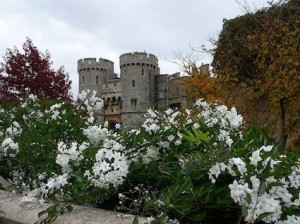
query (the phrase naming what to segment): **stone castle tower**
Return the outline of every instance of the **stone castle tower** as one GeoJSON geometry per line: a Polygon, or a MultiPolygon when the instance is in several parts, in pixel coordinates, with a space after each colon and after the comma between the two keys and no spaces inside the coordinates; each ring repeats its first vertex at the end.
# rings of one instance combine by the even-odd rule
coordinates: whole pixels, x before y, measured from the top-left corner
{"type": "Polygon", "coordinates": [[[142,52],[133,52],[120,55],[120,78],[114,72],[114,63],[109,60],[101,58],[98,60],[95,58],[86,58],[78,60],[79,86],[79,93],[83,90],[97,90],[97,96],[104,100],[104,108],[95,114],[100,124],[107,120],[113,127],[115,123],[120,123],[124,129],[130,129],[144,122],[144,114],[149,108],[186,107],[186,98],[185,93],[181,87],[183,77],[180,77],[178,73],[171,75],[166,75],[160,74],[160,70],[158,64],[158,59],[155,55],[142,52]]]}
{"type": "Polygon", "coordinates": [[[155,76],[159,73],[158,60],[155,55],[150,54],[135,52],[137,53],[130,53],[124,54],[120,56],[120,75],[121,81],[122,97],[123,103],[121,111],[121,119],[124,126],[129,126],[141,123],[144,119],[143,115],[147,109],[152,107],[154,105],[155,101],[156,94],[155,89],[155,76]]]}

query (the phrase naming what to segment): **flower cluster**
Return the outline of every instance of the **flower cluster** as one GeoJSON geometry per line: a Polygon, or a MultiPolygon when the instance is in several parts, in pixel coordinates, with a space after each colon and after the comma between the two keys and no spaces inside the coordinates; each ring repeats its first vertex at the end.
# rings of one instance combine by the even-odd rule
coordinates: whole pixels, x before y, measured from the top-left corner
{"type": "MultiPolygon", "coordinates": [[[[274,160],[272,154],[273,146],[262,146],[261,148],[251,153],[251,155],[248,159],[234,158],[229,159],[226,163],[217,163],[209,169],[209,177],[213,183],[215,183],[220,174],[225,172],[234,177],[234,181],[229,186],[231,196],[235,203],[236,203],[247,210],[245,221],[252,223],[258,220],[262,220],[268,223],[272,223],[277,222],[282,219],[283,207],[300,206],[299,194],[293,195],[292,192],[296,189],[300,189],[300,166],[296,165],[292,166],[290,172],[286,175],[275,176],[279,171],[283,169],[282,165],[286,163],[286,157],[282,156],[274,160]]],[[[294,218],[298,219],[299,217],[294,218]]]]}
{"type": "Polygon", "coordinates": [[[89,146],[89,144],[85,142],[84,141],[81,145],[77,144],[79,143],[73,142],[69,148],[68,148],[66,144],[62,142],[59,142],[58,145],[58,151],[56,159],[56,163],[60,165],[62,168],[62,172],[68,174],[72,172],[72,167],[70,167],[70,161],[75,166],[79,164],[79,160],[80,162],[83,158],[83,153],[89,146]]]}
{"type": "Polygon", "coordinates": [[[169,108],[165,113],[163,113],[149,109],[145,115],[146,119],[140,128],[130,130],[128,139],[133,139],[136,141],[131,143],[134,147],[130,146],[130,149],[126,152],[129,153],[130,151],[134,152],[134,158],[141,158],[145,163],[149,163],[151,160],[155,160],[160,153],[164,153],[168,151],[174,147],[182,144],[182,140],[183,136],[179,131],[181,127],[180,120],[182,118],[183,114],[178,111],[173,110],[169,108]]]}
{"type": "Polygon", "coordinates": [[[299,215],[298,217],[294,215],[290,216],[287,216],[287,219],[283,221],[278,221],[277,224],[296,224],[300,223],[300,219],[299,215]]]}
{"type": "Polygon", "coordinates": [[[237,113],[236,109],[233,107],[229,110],[227,106],[223,105],[219,105],[217,104],[211,105],[202,100],[197,100],[195,106],[199,108],[200,112],[198,115],[199,119],[203,120],[206,125],[211,128],[218,126],[219,132],[217,136],[217,141],[225,142],[230,149],[233,142],[232,135],[236,134],[236,133],[240,135],[240,138],[242,138],[242,133],[240,129],[243,123],[243,119],[241,115],[237,113]]]}
{"type": "Polygon", "coordinates": [[[83,129],[84,136],[85,135],[86,135],[90,143],[94,144],[98,144],[100,141],[104,139],[111,134],[109,130],[104,126],[98,125],[89,125],[89,126],[83,129]]]}
{"type": "MultiPolygon", "coordinates": [[[[100,110],[103,106],[104,104],[102,99],[96,96],[97,94],[97,92],[95,90],[91,92],[90,90],[84,90],[79,94],[78,98],[83,104],[80,108],[86,110],[90,118],[93,117],[95,111],[96,111],[100,110]]],[[[88,120],[92,123],[94,121],[90,120],[88,120]]]]}
{"type": "MultiPolygon", "coordinates": [[[[60,112],[59,110],[62,106],[65,103],[58,103],[53,105],[52,105],[49,110],[50,111],[46,111],[46,113],[49,113],[51,117],[52,120],[56,120],[61,117],[59,117],[60,112]]],[[[64,114],[65,112],[66,111],[61,112],[64,114]]]]}
{"type": "MultiPolygon", "coordinates": [[[[1,138],[3,139],[1,144],[0,147],[0,157],[1,155],[5,157],[9,156],[14,158],[19,151],[19,146],[15,139],[17,137],[22,133],[22,129],[18,122],[14,121],[13,121],[9,127],[8,126],[4,132],[0,131],[0,140],[1,138]]],[[[3,112],[5,111],[0,111],[3,112]]]]}
{"type": "Polygon", "coordinates": [[[47,179],[46,183],[42,183],[40,187],[41,188],[37,188],[34,190],[35,194],[34,196],[38,196],[37,192],[38,193],[42,193],[41,197],[43,198],[44,197],[54,193],[56,191],[54,190],[59,190],[66,185],[70,184],[69,183],[68,178],[69,180],[69,175],[66,173],[60,175],[54,174],[54,176],[47,179]]]}
{"type": "Polygon", "coordinates": [[[128,163],[127,159],[123,154],[124,147],[115,140],[105,139],[101,149],[99,149],[95,156],[95,162],[91,168],[91,171],[87,170],[85,173],[85,177],[87,177],[95,187],[106,188],[112,185],[116,187],[123,183],[124,180],[127,175],[128,171],[128,163]]]}
{"type": "Polygon", "coordinates": [[[5,156],[15,157],[16,155],[19,151],[19,147],[18,143],[15,142],[9,137],[5,139],[4,140],[1,145],[0,148],[0,152],[3,156],[7,157],[5,156]]]}
{"type": "Polygon", "coordinates": [[[215,148],[225,148],[226,150],[233,149],[232,145],[234,140],[242,139],[242,135],[241,128],[243,124],[242,116],[238,114],[235,108],[228,109],[226,106],[217,104],[208,104],[202,100],[198,100],[190,111],[188,108],[184,111],[175,110],[170,108],[163,112],[159,112],[151,109],[149,109],[145,115],[146,120],[141,126],[140,128],[129,131],[130,138],[135,140],[135,143],[129,145],[130,151],[134,152],[134,156],[141,158],[146,164],[155,159],[159,156],[166,153],[173,153],[172,150],[183,147],[187,150],[191,152],[198,148],[199,141],[196,145],[194,143],[186,141],[186,136],[192,134],[196,135],[195,140],[197,140],[197,133],[206,136],[207,142],[211,141],[215,148]]]}
{"type": "Polygon", "coordinates": [[[82,191],[81,187],[90,185],[100,188],[106,188],[109,186],[117,187],[122,183],[128,172],[129,163],[123,152],[124,147],[120,142],[115,140],[120,136],[107,129],[107,125],[102,126],[95,124],[94,112],[100,109],[103,104],[102,99],[96,96],[96,92],[84,91],[79,96],[80,101],[78,105],[72,105],[67,102],[59,101],[45,101],[39,100],[36,96],[31,95],[26,99],[22,99],[19,107],[12,107],[12,109],[1,108],[0,130],[0,162],[3,155],[10,162],[7,166],[5,162],[0,164],[1,170],[7,172],[12,183],[16,184],[19,190],[31,197],[62,197],[82,191]],[[82,181],[77,184],[76,181],[82,181]]]}
{"type": "MultiPolygon", "coordinates": [[[[145,116],[146,120],[141,126],[126,133],[113,132],[108,129],[107,123],[102,126],[95,122],[94,112],[102,108],[103,102],[96,95],[95,91],[84,91],[79,96],[79,105],[71,105],[67,102],[57,101],[44,102],[32,95],[28,99],[24,99],[18,108],[0,108],[0,174],[8,179],[27,195],[22,202],[36,201],[39,196],[73,201],[76,197],[91,203],[99,203],[109,194],[115,193],[120,185],[131,195],[121,194],[122,205],[133,203],[131,208],[139,213],[148,209],[148,215],[157,221],[163,221],[171,218],[177,223],[193,222],[214,223],[214,218],[209,209],[212,205],[225,206],[234,214],[238,214],[233,205],[240,206],[246,222],[251,223],[261,220],[267,223],[299,223],[297,209],[300,204],[300,172],[299,161],[292,160],[287,156],[278,156],[272,146],[262,146],[257,140],[258,150],[248,150],[256,140],[250,139],[246,132],[242,132],[243,120],[236,110],[219,104],[209,104],[199,99],[192,108],[182,111],[168,108],[164,113],[149,109],[145,116]],[[226,194],[220,193],[219,186],[229,189],[226,194]],[[155,193],[148,189],[156,189],[155,193]],[[142,189],[134,186],[143,186],[142,189]]],[[[211,209],[222,217],[227,214],[216,209],[211,209]]]]}

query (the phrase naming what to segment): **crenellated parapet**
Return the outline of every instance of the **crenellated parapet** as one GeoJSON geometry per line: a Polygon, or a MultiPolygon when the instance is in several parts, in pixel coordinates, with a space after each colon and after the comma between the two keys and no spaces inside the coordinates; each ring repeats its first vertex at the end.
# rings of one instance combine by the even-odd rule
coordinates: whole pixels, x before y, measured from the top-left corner
{"type": "Polygon", "coordinates": [[[158,67],[158,59],[155,55],[146,53],[144,52],[135,52],[131,53],[126,53],[121,55],[120,58],[120,68],[124,67],[135,66],[147,66],[155,68],[158,67]]]}
{"type": "Polygon", "coordinates": [[[83,71],[94,70],[114,71],[114,63],[111,61],[107,59],[99,58],[97,61],[97,58],[86,58],[82,59],[79,59],[77,63],[77,67],[79,72],[83,71]]]}
{"type": "Polygon", "coordinates": [[[158,63],[158,59],[155,55],[144,52],[123,53],[119,58],[120,70],[120,77],[114,73],[114,63],[109,60],[101,58],[84,58],[77,61],[79,80],[79,91],[88,90],[97,90],[97,96],[104,100],[104,107],[97,112],[96,116],[99,123],[107,121],[110,123],[121,123],[124,130],[135,127],[144,121],[144,114],[149,107],[159,108],[168,107],[170,104],[177,107],[183,105],[180,100],[182,95],[179,86],[180,79],[179,74],[173,75],[161,75],[158,63]]]}

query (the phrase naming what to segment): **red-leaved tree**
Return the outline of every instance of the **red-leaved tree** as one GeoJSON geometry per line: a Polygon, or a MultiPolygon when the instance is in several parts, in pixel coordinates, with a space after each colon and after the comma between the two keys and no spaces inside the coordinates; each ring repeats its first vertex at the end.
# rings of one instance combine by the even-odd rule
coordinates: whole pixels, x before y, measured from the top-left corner
{"type": "Polygon", "coordinates": [[[0,98],[2,102],[9,101],[14,101],[21,97],[25,97],[31,94],[37,95],[38,97],[54,99],[62,99],[71,100],[71,96],[70,92],[71,86],[71,82],[63,67],[61,67],[56,71],[51,68],[52,62],[50,61],[51,57],[48,51],[44,54],[38,51],[37,47],[33,45],[32,41],[28,37],[23,46],[24,53],[20,52],[16,47],[13,50],[8,48],[6,54],[3,58],[4,62],[1,63],[0,70],[0,98]]]}

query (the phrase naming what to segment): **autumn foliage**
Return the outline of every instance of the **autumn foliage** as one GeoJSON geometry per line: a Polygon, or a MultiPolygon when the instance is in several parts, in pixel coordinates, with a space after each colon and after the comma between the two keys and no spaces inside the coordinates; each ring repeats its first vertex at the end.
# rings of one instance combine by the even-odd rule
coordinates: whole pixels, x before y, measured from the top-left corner
{"type": "Polygon", "coordinates": [[[64,70],[62,66],[56,71],[51,68],[52,62],[50,61],[51,57],[48,51],[43,55],[33,44],[31,40],[28,37],[23,46],[24,52],[20,52],[16,47],[13,49],[7,49],[6,55],[3,57],[4,61],[1,65],[0,70],[0,98],[2,102],[13,101],[20,97],[26,96],[30,94],[34,94],[42,98],[59,99],[65,99],[70,100],[71,98],[70,92],[71,82],[64,70]]]}
{"type": "MultiPolygon", "coordinates": [[[[223,87],[231,92],[233,101],[237,106],[242,97],[245,102],[251,102],[252,107],[247,103],[245,110],[249,111],[243,116],[250,117],[249,110],[264,117],[268,111],[267,117],[272,117],[268,125],[275,127],[274,136],[280,140],[282,152],[284,149],[289,136],[293,136],[293,140],[296,145],[300,146],[300,138],[299,134],[300,122],[300,23],[300,1],[291,0],[287,2],[273,4],[269,8],[265,8],[254,13],[250,13],[224,22],[214,53],[213,66],[216,72],[217,78],[223,83],[223,87]]],[[[262,124],[253,118],[252,123],[262,124]]]]}
{"type": "Polygon", "coordinates": [[[185,65],[185,72],[188,76],[183,83],[183,87],[185,90],[190,101],[194,101],[201,98],[208,102],[213,102],[217,101],[225,103],[226,101],[226,94],[221,90],[221,86],[218,79],[216,79],[212,73],[209,68],[209,64],[198,66],[195,63],[190,65],[185,65]]]}

